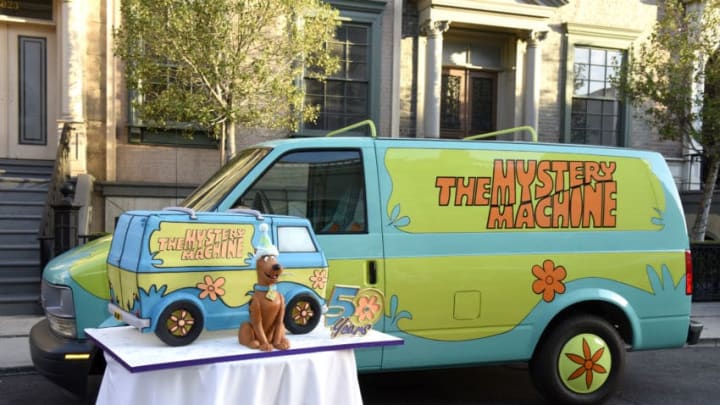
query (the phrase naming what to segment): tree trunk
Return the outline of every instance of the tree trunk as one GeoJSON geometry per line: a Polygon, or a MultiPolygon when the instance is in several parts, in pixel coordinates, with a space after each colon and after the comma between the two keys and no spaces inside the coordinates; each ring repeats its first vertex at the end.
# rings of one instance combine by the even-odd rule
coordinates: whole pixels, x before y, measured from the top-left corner
{"type": "Polygon", "coordinates": [[[226,126],[227,130],[227,135],[228,153],[225,162],[229,161],[231,159],[235,156],[236,152],[236,127],[234,122],[228,122],[226,126]]]}
{"type": "Polygon", "coordinates": [[[221,129],[220,130],[220,147],[219,145],[220,153],[220,168],[224,165],[226,161],[225,157],[226,145],[226,134],[225,125],[222,125],[221,129]]]}
{"type": "Polygon", "coordinates": [[[709,171],[704,183],[704,188],[698,211],[691,233],[690,237],[692,241],[704,241],[708,223],[712,201],[720,165],[720,159],[712,153],[709,158],[709,171]]]}

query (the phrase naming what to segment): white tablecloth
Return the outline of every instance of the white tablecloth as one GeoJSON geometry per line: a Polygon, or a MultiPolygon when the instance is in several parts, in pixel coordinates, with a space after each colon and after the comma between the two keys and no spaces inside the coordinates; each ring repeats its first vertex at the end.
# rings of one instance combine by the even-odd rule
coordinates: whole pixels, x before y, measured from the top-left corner
{"type": "Polygon", "coordinates": [[[277,404],[338,405],[362,404],[353,349],[343,349],[237,361],[211,363],[201,365],[132,373],[111,356],[106,354],[107,365],[97,400],[97,404],[139,405],[144,404],[170,404],[174,405],[189,404],[246,404],[269,405],[277,404]]]}

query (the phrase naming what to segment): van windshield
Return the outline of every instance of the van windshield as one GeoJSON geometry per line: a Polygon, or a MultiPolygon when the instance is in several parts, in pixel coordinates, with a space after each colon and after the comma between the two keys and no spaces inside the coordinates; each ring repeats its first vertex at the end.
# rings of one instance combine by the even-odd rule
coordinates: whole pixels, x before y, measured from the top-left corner
{"type": "Polygon", "coordinates": [[[271,149],[267,148],[251,148],[242,151],[227,163],[204,183],[192,192],[181,204],[181,206],[194,209],[196,211],[212,211],[252,168],[269,153],[271,149]]]}

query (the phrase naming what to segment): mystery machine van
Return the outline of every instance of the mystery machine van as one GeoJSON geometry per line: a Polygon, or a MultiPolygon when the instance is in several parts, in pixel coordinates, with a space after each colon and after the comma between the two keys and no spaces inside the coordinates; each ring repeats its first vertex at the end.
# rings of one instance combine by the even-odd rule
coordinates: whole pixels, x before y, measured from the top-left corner
{"type": "MultiPolygon", "coordinates": [[[[525,361],[540,392],[553,402],[593,403],[611,395],[622,375],[626,350],[673,348],[697,341],[702,325],[690,321],[692,275],[688,235],[678,193],[669,170],[661,154],[627,149],[558,144],[360,137],[328,137],[274,140],[246,148],[183,201],[183,206],[198,211],[224,211],[246,207],[266,213],[307,217],[329,262],[328,294],[337,285],[376,289],[384,293],[383,312],[371,327],[405,339],[402,346],[356,350],[358,370],[395,370],[525,361]]],[[[105,237],[51,260],[44,272],[43,296],[47,318],[34,327],[29,340],[36,369],[67,386],[77,387],[102,358],[84,336],[84,328],[99,326],[105,319],[109,295],[106,263],[110,239],[105,237]]],[[[344,304],[339,296],[326,300],[330,311],[344,304]]]]}

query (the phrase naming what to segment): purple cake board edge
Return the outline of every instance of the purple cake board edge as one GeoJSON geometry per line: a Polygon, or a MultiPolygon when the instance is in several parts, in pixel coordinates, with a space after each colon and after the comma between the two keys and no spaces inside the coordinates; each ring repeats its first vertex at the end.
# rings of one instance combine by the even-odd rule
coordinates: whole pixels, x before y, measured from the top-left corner
{"type": "Polygon", "coordinates": [[[131,373],[135,373],[168,369],[224,362],[284,356],[336,350],[365,348],[381,346],[396,346],[405,344],[402,339],[397,340],[365,342],[351,343],[298,349],[280,350],[275,350],[268,352],[261,351],[244,354],[197,359],[140,366],[133,367],[124,361],[109,348],[103,344],[90,334],[88,334],[91,340],[97,345],[102,348],[104,352],[109,354],[125,368],[131,373]]]}

